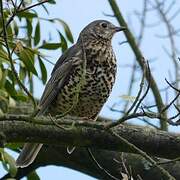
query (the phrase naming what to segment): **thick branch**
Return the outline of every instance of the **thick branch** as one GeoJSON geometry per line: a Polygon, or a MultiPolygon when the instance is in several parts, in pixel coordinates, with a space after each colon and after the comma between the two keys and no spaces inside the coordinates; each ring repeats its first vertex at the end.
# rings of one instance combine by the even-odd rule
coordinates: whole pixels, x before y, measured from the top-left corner
{"type": "MultiPolygon", "coordinates": [[[[18,173],[16,177],[18,179],[25,176],[30,172],[36,168],[48,165],[64,166],[84,173],[94,177],[98,179],[102,179],[111,180],[99,169],[98,169],[84,148],[78,148],[70,155],[66,152],[66,147],[48,146],[44,146],[34,163],[28,167],[23,169],[19,169],[18,173]]],[[[124,164],[127,169],[134,179],[140,179],[136,177],[139,176],[144,180],[153,180],[157,180],[162,179],[161,173],[155,167],[151,167],[149,163],[145,159],[138,155],[126,153],[119,153],[111,151],[100,150],[92,150],[93,154],[100,165],[117,178],[121,179],[121,173],[127,173],[124,167],[124,164]]],[[[177,179],[180,179],[180,162],[175,162],[170,164],[163,164],[162,167],[164,168],[177,179]]],[[[6,176],[0,179],[1,180],[6,179],[10,176],[6,174],[6,176]]]]}
{"type": "MultiPolygon", "coordinates": [[[[45,144],[64,145],[74,145],[80,147],[87,147],[110,150],[114,151],[129,152],[134,152],[134,150],[130,148],[119,139],[107,131],[103,130],[105,123],[97,123],[90,122],[76,121],[75,127],[72,127],[72,121],[64,121],[61,119],[56,120],[60,126],[66,125],[67,130],[62,129],[54,125],[51,119],[45,118],[41,118],[31,119],[24,116],[20,116],[14,117],[8,116],[0,118],[0,139],[1,143],[12,142],[40,142],[45,144]]],[[[141,149],[147,153],[153,155],[160,157],[171,159],[180,156],[180,142],[179,135],[177,134],[160,131],[153,130],[153,129],[135,126],[121,125],[113,129],[116,133],[141,149]]]]}

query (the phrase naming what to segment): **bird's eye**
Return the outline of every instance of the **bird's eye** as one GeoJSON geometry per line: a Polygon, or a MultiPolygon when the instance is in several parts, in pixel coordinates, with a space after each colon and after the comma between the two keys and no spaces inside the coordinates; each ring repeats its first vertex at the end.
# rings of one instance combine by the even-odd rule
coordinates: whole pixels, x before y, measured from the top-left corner
{"type": "Polygon", "coordinates": [[[107,28],[107,23],[103,23],[100,25],[104,28],[107,28]]]}

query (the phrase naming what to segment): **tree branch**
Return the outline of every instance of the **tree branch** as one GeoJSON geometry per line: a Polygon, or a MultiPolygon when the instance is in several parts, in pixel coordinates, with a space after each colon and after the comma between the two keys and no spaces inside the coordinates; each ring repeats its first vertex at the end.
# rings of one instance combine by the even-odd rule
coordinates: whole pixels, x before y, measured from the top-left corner
{"type": "MultiPolygon", "coordinates": [[[[13,178],[19,179],[25,176],[29,173],[37,168],[49,165],[53,165],[67,167],[76,170],[94,177],[94,178],[101,179],[112,180],[102,171],[97,168],[92,161],[92,159],[84,148],[77,148],[70,156],[67,152],[66,147],[55,146],[49,145],[51,146],[43,146],[34,163],[27,167],[28,168],[19,169],[17,175],[13,178]]],[[[153,180],[158,180],[162,179],[162,175],[157,168],[151,166],[145,159],[138,155],[127,153],[122,153],[111,151],[101,150],[95,149],[91,149],[95,158],[101,166],[110,172],[112,175],[121,179],[121,173],[127,173],[126,171],[128,170],[134,179],[138,179],[137,176],[140,176],[144,180],[153,180]]],[[[177,179],[180,179],[180,163],[178,162],[167,164],[160,165],[164,168],[177,179]]],[[[2,178],[0,180],[4,180],[10,177],[9,173],[2,178]]],[[[168,161],[164,159],[161,159],[161,163],[162,162],[168,161]]]]}
{"type": "MultiPolygon", "coordinates": [[[[14,142],[35,142],[47,144],[62,145],[68,146],[69,145],[74,145],[78,147],[88,147],[92,148],[104,149],[114,151],[137,153],[135,150],[130,148],[118,138],[114,136],[109,132],[103,129],[107,122],[92,122],[74,121],[75,119],[64,120],[63,118],[55,120],[59,125],[66,128],[66,130],[58,128],[53,122],[50,118],[40,117],[34,119],[29,117],[23,116],[6,116],[0,118],[0,140],[1,144],[5,143],[14,142]],[[75,126],[71,127],[73,122],[75,122],[75,126]]],[[[124,125],[120,125],[112,129],[114,132],[120,136],[133,144],[148,154],[169,159],[176,158],[180,156],[180,140],[178,134],[159,131],[149,128],[134,126],[124,125]]]]}
{"type": "MultiPolygon", "coordinates": [[[[128,28],[128,30],[124,32],[127,39],[129,43],[129,44],[133,51],[136,57],[137,61],[142,69],[143,69],[143,65],[144,65],[143,61],[144,57],[137,44],[133,35],[129,29],[127,24],[124,18],[121,13],[119,8],[115,0],[108,0],[111,7],[117,20],[121,26],[124,26],[128,28]]],[[[147,81],[152,81],[148,84],[150,84],[150,88],[151,88],[154,95],[155,100],[157,105],[158,111],[161,112],[161,111],[164,107],[163,101],[156,83],[154,79],[154,78],[150,72],[150,78],[148,78],[148,74],[146,74],[146,77],[147,81]]],[[[165,130],[167,129],[167,125],[165,121],[161,121],[161,127],[164,131],[165,130]]],[[[165,117],[167,116],[165,111],[163,114],[164,118],[165,117]]]]}

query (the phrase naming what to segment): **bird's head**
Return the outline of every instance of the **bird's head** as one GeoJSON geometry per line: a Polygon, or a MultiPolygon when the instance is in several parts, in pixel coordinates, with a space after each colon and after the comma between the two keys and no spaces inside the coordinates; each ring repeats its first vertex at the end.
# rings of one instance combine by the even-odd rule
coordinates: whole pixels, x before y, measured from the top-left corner
{"type": "Polygon", "coordinates": [[[114,25],[110,22],[105,20],[98,20],[94,21],[89,24],[81,31],[80,36],[81,38],[82,36],[91,38],[92,37],[96,39],[100,39],[105,40],[107,41],[112,39],[113,35],[117,32],[122,31],[126,29],[125,27],[118,27],[114,25]]]}

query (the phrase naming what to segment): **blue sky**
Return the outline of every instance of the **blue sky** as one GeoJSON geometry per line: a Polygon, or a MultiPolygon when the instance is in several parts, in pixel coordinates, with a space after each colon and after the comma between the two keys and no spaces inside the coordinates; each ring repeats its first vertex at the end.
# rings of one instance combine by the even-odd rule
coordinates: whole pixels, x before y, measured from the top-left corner
{"type": "MultiPolygon", "coordinates": [[[[51,6],[50,15],[54,17],[58,17],[66,21],[70,27],[76,40],[80,32],[88,23],[97,19],[106,19],[112,22],[116,25],[118,25],[116,19],[110,17],[104,16],[103,12],[107,14],[112,14],[111,9],[107,1],[101,0],[93,0],[89,1],[79,0],[62,0],[58,1],[56,6],[51,6]]],[[[128,79],[131,69],[123,68],[121,66],[133,62],[134,56],[128,45],[119,46],[118,43],[125,40],[123,33],[118,33],[120,34],[116,34],[113,40],[113,45],[117,58],[118,64],[118,68],[117,81],[122,83],[116,83],[113,89],[113,91],[108,101],[105,105],[101,113],[101,115],[115,118],[119,118],[119,114],[110,112],[108,106],[110,106],[116,102],[123,101],[118,97],[126,94],[127,90],[127,85],[128,79]]],[[[166,41],[158,39],[153,35],[158,34],[167,34],[163,24],[156,28],[147,29],[142,46],[142,50],[144,54],[147,59],[156,58],[160,58],[152,64],[151,67],[154,70],[153,73],[160,87],[164,87],[164,78],[168,76],[167,72],[171,69],[169,60],[167,56],[163,51],[162,46],[165,46],[166,41]]],[[[38,171],[43,180],[54,179],[60,178],[63,179],[71,179],[88,180],[95,179],[79,173],[65,168],[55,167],[47,167],[45,168],[40,168],[38,171]]],[[[139,21],[134,16],[134,10],[141,10],[142,6],[142,0],[135,1],[131,1],[117,0],[118,3],[127,21],[129,21],[129,25],[136,36],[139,32],[139,21]]],[[[148,17],[148,22],[155,22],[159,18],[158,14],[154,13],[148,17]]],[[[36,93],[38,97],[42,91],[36,93]]],[[[136,96],[137,89],[133,92],[136,96]]],[[[60,55],[57,51],[57,57],[60,55]]],[[[171,130],[175,130],[174,128],[171,130]]],[[[55,54],[52,55],[55,56],[55,54]]],[[[157,124],[157,122],[154,123],[157,124]]]]}
{"type": "MultiPolygon", "coordinates": [[[[112,14],[108,1],[98,0],[85,1],[81,0],[60,0],[62,1],[57,1],[57,5],[49,7],[50,13],[50,17],[57,17],[62,19],[66,21],[72,30],[75,41],[77,40],[79,33],[88,23],[97,19],[106,19],[110,21],[116,25],[118,24],[115,18],[105,16],[103,13],[112,14]]],[[[173,71],[173,65],[165,52],[164,53],[163,47],[166,47],[168,49],[169,40],[157,38],[157,35],[165,35],[167,34],[165,26],[163,23],[159,23],[159,26],[146,29],[143,41],[141,47],[142,52],[147,60],[155,59],[150,65],[153,74],[160,89],[164,88],[167,84],[165,82],[165,78],[169,79],[169,71],[173,71]]],[[[130,76],[131,72],[131,68],[124,68],[124,66],[131,64],[134,60],[134,55],[128,44],[124,44],[120,46],[119,43],[126,40],[126,39],[122,32],[115,35],[113,39],[113,46],[117,59],[118,71],[115,85],[107,103],[105,104],[101,113],[102,116],[110,117],[115,119],[119,118],[120,114],[118,113],[109,111],[109,107],[116,103],[122,103],[121,95],[126,95],[130,76]]],[[[134,15],[137,10],[141,12],[142,8],[142,0],[134,1],[130,1],[117,0],[119,6],[131,30],[136,37],[138,36],[140,28],[138,18],[134,15]]],[[[160,20],[159,16],[155,11],[147,15],[148,24],[158,23],[160,20]]],[[[51,57],[51,60],[55,63],[58,58],[62,53],[58,51],[54,52],[53,50],[52,54],[48,52],[51,57]]],[[[36,82],[36,86],[39,91],[35,91],[35,96],[40,97],[44,86],[37,81],[36,82]]],[[[44,36],[48,36],[48,33],[53,31],[54,26],[47,26],[43,31],[44,36]]],[[[133,96],[136,96],[139,86],[139,82],[135,87],[133,92],[133,96]]],[[[48,64],[47,63],[49,75],[53,66],[48,64]]],[[[173,23],[178,25],[177,18],[173,23]]],[[[54,41],[57,41],[56,37],[58,36],[54,35],[54,41]]],[[[141,78],[141,73],[140,72],[138,78],[141,78]]],[[[148,99],[150,102],[154,100],[152,99],[148,99]]],[[[180,3],[176,3],[178,7],[180,3]]]]}
{"type": "MultiPolygon", "coordinates": [[[[60,0],[62,1],[57,1],[57,5],[53,5],[49,7],[50,17],[57,17],[62,19],[66,21],[71,29],[73,33],[74,39],[76,40],[80,31],[90,22],[97,19],[106,19],[112,22],[116,25],[118,25],[117,21],[113,18],[105,16],[103,13],[112,14],[111,9],[107,1],[101,0],[92,0],[88,1],[80,0],[60,0]]],[[[168,40],[157,39],[154,34],[166,34],[166,31],[162,22],[160,26],[148,29],[145,34],[143,43],[141,48],[143,53],[147,59],[157,58],[158,59],[151,64],[152,71],[153,69],[153,74],[160,88],[163,88],[165,85],[164,79],[168,76],[168,71],[172,70],[173,66],[167,56],[164,52],[162,47],[167,45],[168,40]]],[[[119,43],[126,40],[122,32],[118,34],[116,34],[113,40],[113,45],[117,58],[118,69],[117,80],[112,93],[108,101],[105,105],[101,113],[102,116],[110,117],[118,119],[119,114],[110,112],[108,107],[116,103],[123,101],[119,96],[126,95],[127,90],[127,86],[131,70],[130,68],[123,68],[122,66],[133,62],[134,56],[127,43],[119,47],[119,43]]],[[[85,175],[66,168],[57,167],[51,166],[40,168],[39,167],[38,172],[42,180],[57,179],[65,179],[91,180],[95,179],[85,175]]],[[[134,15],[135,10],[141,10],[142,6],[142,0],[133,1],[127,0],[117,0],[121,10],[129,24],[130,27],[134,35],[138,35],[139,31],[139,21],[134,15]]],[[[36,80],[35,87],[35,96],[40,97],[42,93],[44,86],[36,80]]],[[[55,62],[58,58],[62,52],[56,51],[57,52],[50,53],[51,59],[55,62]]],[[[159,17],[156,13],[152,14],[148,18],[148,22],[155,22],[159,17]]],[[[48,26],[44,28],[42,26],[43,34],[45,37],[54,27],[48,26]]],[[[138,83],[136,88],[133,92],[134,97],[137,93],[138,83]]],[[[51,72],[52,66],[48,64],[48,72],[51,72]]],[[[173,131],[178,130],[173,128],[173,131]]],[[[152,99],[149,100],[151,103],[152,99]]]]}

